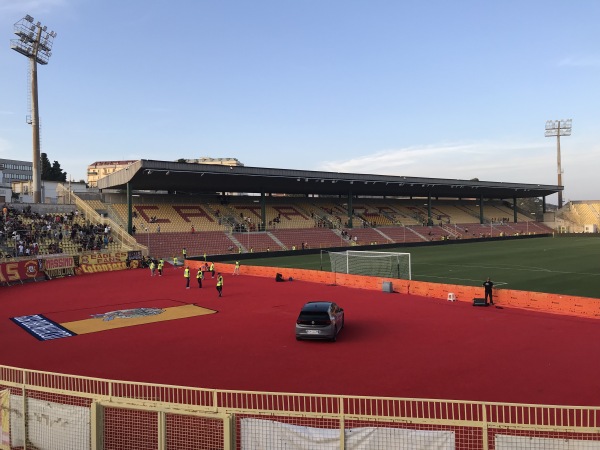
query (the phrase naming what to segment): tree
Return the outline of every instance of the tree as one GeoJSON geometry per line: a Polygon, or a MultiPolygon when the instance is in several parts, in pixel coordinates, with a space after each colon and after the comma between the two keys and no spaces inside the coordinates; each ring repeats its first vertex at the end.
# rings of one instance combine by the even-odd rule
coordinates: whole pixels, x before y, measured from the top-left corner
{"type": "Polygon", "coordinates": [[[51,171],[52,181],[66,181],[66,172],[62,171],[60,164],[58,161],[54,161],[52,165],[51,171]]]}
{"type": "Polygon", "coordinates": [[[46,153],[41,153],[41,179],[46,180],[50,180],[52,167],[50,162],[46,153]]]}
{"type": "Polygon", "coordinates": [[[67,174],[62,170],[58,161],[54,161],[51,165],[46,153],[41,153],[41,179],[48,181],[66,181],[67,174]]]}

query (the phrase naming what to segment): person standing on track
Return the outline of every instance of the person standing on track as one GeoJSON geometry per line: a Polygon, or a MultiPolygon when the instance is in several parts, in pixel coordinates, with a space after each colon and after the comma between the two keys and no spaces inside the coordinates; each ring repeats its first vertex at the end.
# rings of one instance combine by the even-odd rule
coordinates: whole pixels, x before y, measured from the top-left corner
{"type": "Polygon", "coordinates": [[[215,267],[213,261],[212,263],[211,261],[209,270],[211,273],[211,278],[214,278],[215,272],[215,267]]]}
{"type": "Polygon", "coordinates": [[[486,281],[483,283],[485,295],[485,301],[487,306],[488,302],[488,296],[489,298],[489,303],[490,305],[494,305],[493,298],[493,287],[494,283],[491,280],[489,276],[486,281]]]}
{"type": "Polygon", "coordinates": [[[186,280],[186,289],[190,289],[189,283],[190,281],[190,270],[188,266],[185,266],[184,272],[184,276],[186,280]]]}
{"type": "Polygon", "coordinates": [[[216,288],[219,294],[219,297],[222,297],[222,291],[223,283],[224,281],[222,276],[221,273],[218,273],[217,280],[216,288]]]}
{"type": "Polygon", "coordinates": [[[199,267],[196,276],[199,288],[202,288],[202,281],[204,277],[202,267],[199,267]]]}
{"type": "Polygon", "coordinates": [[[235,261],[235,265],[233,275],[239,275],[240,273],[240,263],[239,261],[235,261]]]}

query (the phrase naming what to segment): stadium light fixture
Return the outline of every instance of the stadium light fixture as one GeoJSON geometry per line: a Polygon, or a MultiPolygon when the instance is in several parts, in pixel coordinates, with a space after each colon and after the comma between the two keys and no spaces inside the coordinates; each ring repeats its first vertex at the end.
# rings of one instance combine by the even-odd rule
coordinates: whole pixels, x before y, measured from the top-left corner
{"type": "Polygon", "coordinates": [[[33,140],[32,175],[32,191],[34,203],[41,203],[41,166],[40,143],[39,114],[37,76],[37,64],[47,65],[52,54],[51,50],[56,33],[53,31],[48,32],[47,27],[42,25],[39,21],[35,23],[33,17],[27,15],[14,24],[14,34],[18,36],[18,39],[11,39],[11,48],[21,54],[27,57],[30,61],[31,103],[31,120],[33,140]]]}
{"type": "MultiPolygon", "coordinates": [[[[572,129],[572,119],[562,119],[558,120],[547,120],[545,126],[545,137],[557,137],[557,165],[558,185],[562,187],[562,175],[561,160],[560,137],[563,136],[570,136],[572,129]]],[[[563,204],[562,191],[558,191],[558,209],[562,208],[563,204]]]]}

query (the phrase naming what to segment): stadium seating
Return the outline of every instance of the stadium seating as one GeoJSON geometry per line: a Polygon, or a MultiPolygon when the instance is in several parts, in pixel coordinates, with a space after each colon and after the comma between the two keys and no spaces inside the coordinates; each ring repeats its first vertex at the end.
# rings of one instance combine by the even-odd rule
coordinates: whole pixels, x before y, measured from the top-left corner
{"type": "MultiPolygon", "coordinates": [[[[276,251],[307,248],[320,248],[366,246],[375,244],[404,243],[548,233],[552,229],[541,223],[535,222],[527,214],[519,212],[515,224],[513,207],[503,202],[486,202],[483,209],[485,223],[479,224],[480,209],[477,200],[437,200],[429,206],[423,199],[358,199],[353,203],[352,228],[348,227],[348,207],[346,198],[229,196],[226,200],[216,196],[195,196],[144,194],[134,197],[132,220],[136,230],[135,239],[139,245],[149,248],[151,255],[168,258],[181,254],[182,247],[186,247],[190,256],[236,253],[276,251]],[[264,207],[267,220],[265,224],[260,223],[264,207]],[[427,224],[430,211],[432,224],[427,224]]],[[[116,251],[121,248],[117,240],[106,244],[103,239],[104,221],[111,220],[124,231],[127,226],[127,205],[123,194],[111,193],[102,201],[99,194],[86,194],[84,210],[73,221],[78,227],[96,224],[94,231],[95,244],[90,247],[90,235],[83,243],[80,236],[59,239],[54,230],[38,242],[40,253],[63,252],[73,255],[91,248],[106,251],[116,251]]],[[[581,220],[591,221],[599,217],[600,206],[573,204],[571,214],[581,220]]]]}
{"type": "Polygon", "coordinates": [[[348,242],[338,234],[329,229],[323,228],[312,228],[310,229],[285,229],[272,230],[271,234],[277,238],[283,245],[285,249],[290,250],[294,249],[298,250],[302,249],[304,243],[304,248],[323,248],[347,246],[348,242]]]}

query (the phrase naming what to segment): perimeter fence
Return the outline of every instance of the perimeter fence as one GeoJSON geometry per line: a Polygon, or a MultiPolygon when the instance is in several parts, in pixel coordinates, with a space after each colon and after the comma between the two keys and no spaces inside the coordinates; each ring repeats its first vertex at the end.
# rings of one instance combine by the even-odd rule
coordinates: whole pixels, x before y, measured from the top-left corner
{"type": "Polygon", "coordinates": [[[600,449],[600,407],[557,406],[438,400],[219,390],[99,379],[0,366],[0,449],[120,450],[161,449],[350,449],[354,450],[425,449],[600,449]]]}

